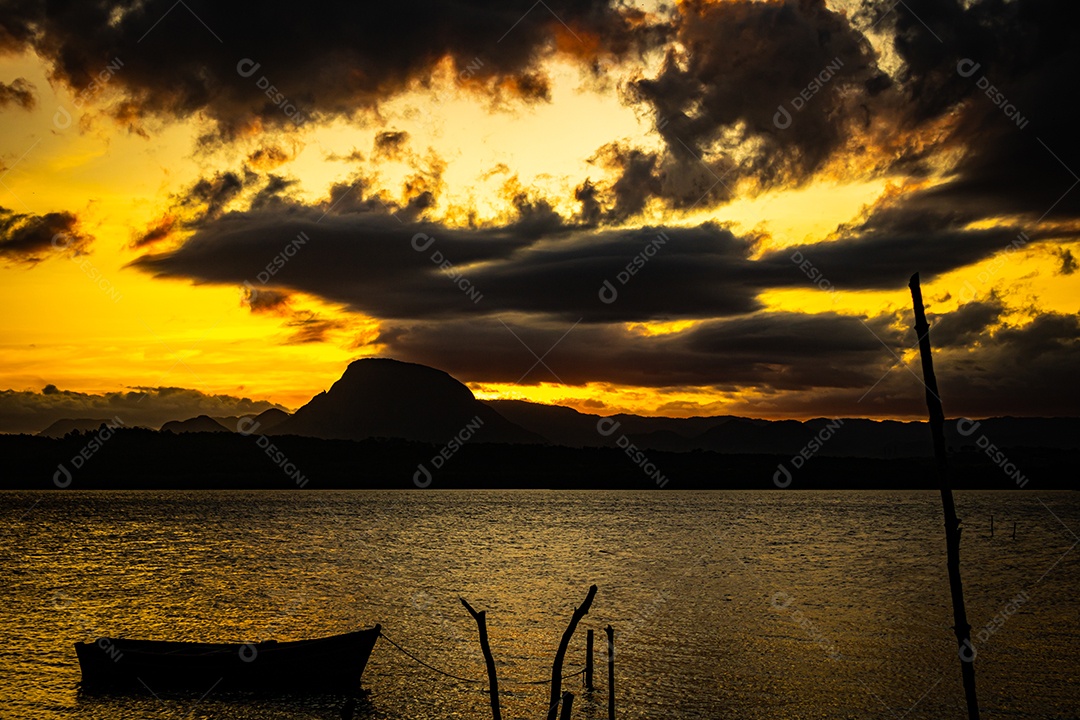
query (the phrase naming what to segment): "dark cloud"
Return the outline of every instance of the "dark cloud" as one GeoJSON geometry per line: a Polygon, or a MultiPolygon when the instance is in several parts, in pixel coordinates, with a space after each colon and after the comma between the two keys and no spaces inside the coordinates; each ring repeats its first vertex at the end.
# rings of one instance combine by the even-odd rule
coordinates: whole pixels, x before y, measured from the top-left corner
{"type": "Polygon", "coordinates": [[[269,174],[263,187],[260,188],[252,199],[249,206],[250,210],[258,210],[282,206],[291,203],[287,196],[288,191],[298,185],[298,180],[287,178],[273,174],[269,174]]]}
{"type": "MultiPolygon", "coordinates": [[[[737,236],[721,225],[602,230],[566,222],[544,200],[515,195],[518,220],[498,227],[456,228],[409,220],[410,208],[387,208],[382,198],[366,196],[361,182],[334,187],[329,198],[313,208],[286,201],[272,208],[229,213],[199,225],[194,235],[178,250],[141,257],[134,265],[154,274],[218,283],[251,282],[303,233],[307,239],[265,281],[275,288],[305,292],[379,318],[424,319],[519,313],[588,323],[721,317],[760,310],[759,294],[772,288],[819,288],[851,291],[905,287],[912,272],[920,271],[926,280],[1010,250],[1017,241],[1017,227],[966,229],[966,217],[885,204],[871,210],[865,218],[842,227],[828,240],[758,254],[758,236],[737,236]]],[[[1037,242],[1051,236],[1036,234],[1024,242],[1037,242]]]]}
{"type": "Polygon", "coordinates": [[[605,217],[607,221],[618,223],[639,214],[644,208],[650,198],[662,194],[661,180],[657,174],[658,157],[656,153],[649,153],[637,149],[625,147],[618,143],[612,143],[600,149],[593,161],[617,172],[617,178],[607,191],[611,198],[605,217]]]}
{"type": "Polygon", "coordinates": [[[908,101],[905,106],[908,125],[917,125],[950,115],[952,129],[940,141],[962,153],[953,178],[931,193],[939,202],[992,217],[1001,214],[1027,214],[1033,219],[1074,218],[1080,213],[1080,193],[1068,192],[1078,178],[1080,155],[1076,155],[1075,126],[1070,112],[1062,112],[1080,69],[1080,5],[1068,0],[1032,0],[969,2],[954,0],[915,0],[897,5],[877,0],[865,3],[863,18],[880,20],[880,26],[892,30],[895,48],[904,63],[898,82],[908,101]]]}
{"type": "Polygon", "coordinates": [[[603,215],[603,209],[598,198],[598,188],[587,178],[581,185],[575,188],[574,197],[581,205],[578,219],[582,225],[591,227],[599,223],[603,215]]]}
{"type": "Polygon", "coordinates": [[[384,131],[376,134],[374,142],[374,155],[377,157],[398,158],[401,154],[408,142],[409,134],[403,131],[384,131]]]}
{"type": "MultiPolygon", "coordinates": [[[[553,221],[551,208],[521,200],[520,222],[500,228],[452,229],[430,224],[404,224],[399,218],[356,206],[341,215],[342,200],[334,213],[324,215],[316,209],[293,207],[280,212],[233,213],[203,227],[175,252],[144,257],[135,265],[156,274],[189,277],[205,282],[238,283],[253,278],[302,232],[311,239],[274,275],[274,284],[340,302],[375,317],[433,317],[521,312],[598,320],[677,316],[705,317],[753,310],[755,289],[741,275],[753,274],[749,243],[716,226],[687,229],[588,232],[553,221]],[[617,276],[638,256],[649,261],[649,268],[624,285],[617,276]],[[606,304],[599,297],[605,278],[619,288],[618,302],[606,304]],[[458,273],[485,298],[474,303],[457,277],[458,273]],[[445,259],[451,268],[439,267],[445,259]]],[[[792,266],[792,282],[806,282],[792,266]]]]}
{"type": "MultiPolygon", "coordinates": [[[[874,373],[883,362],[881,342],[855,317],[776,312],[752,314],[736,318],[706,321],[693,329],[676,334],[644,336],[616,324],[541,323],[513,316],[481,321],[457,321],[433,323],[390,324],[379,339],[396,358],[437,366],[466,381],[581,384],[592,381],[651,387],[710,386],[731,391],[748,385],[793,390],[817,387],[867,387],[876,379],[874,373]],[[544,357],[544,364],[537,364],[537,356],[544,357]]],[[[899,343],[881,320],[873,320],[876,333],[899,343]]]]}
{"type": "Polygon", "coordinates": [[[226,395],[211,395],[196,390],[172,387],[136,388],[129,391],[100,394],[92,394],[61,390],[50,384],[40,392],[5,390],[0,392],[0,432],[19,433],[37,433],[59,419],[104,418],[119,417],[125,426],[144,426],[156,428],[171,420],[183,420],[203,414],[221,417],[256,414],[271,408],[283,408],[277,404],[226,395]]]}
{"type": "Polygon", "coordinates": [[[268,145],[259,148],[248,156],[247,162],[251,167],[264,171],[271,170],[293,159],[296,153],[287,151],[279,145],[268,145]]]}
{"type": "Polygon", "coordinates": [[[527,6],[490,0],[449,3],[416,1],[342,4],[316,0],[301,7],[278,0],[244,10],[206,0],[191,0],[178,6],[171,0],[105,0],[82,3],[21,2],[6,8],[0,49],[35,51],[53,65],[54,75],[76,89],[86,88],[106,65],[118,57],[124,65],[108,82],[125,95],[127,116],[189,117],[202,112],[215,120],[227,136],[258,125],[288,127],[311,117],[347,117],[413,85],[428,82],[435,67],[448,59],[462,83],[532,99],[546,97],[547,81],[538,68],[542,57],[554,52],[576,55],[627,53],[641,44],[634,37],[645,34],[640,13],[621,10],[610,2],[552,0],[526,15],[527,6]]]}
{"type": "Polygon", "coordinates": [[[682,49],[671,48],[658,76],[639,79],[630,86],[630,97],[653,107],[657,130],[684,171],[700,158],[712,163],[709,151],[720,154],[723,161],[711,169],[714,177],[723,177],[732,167],[738,170],[728,181],[749,176],[762,186],[800,182],[816,172],[846,141],[850,124],[863,121],[864,113],[855,111],[888,85],[887,78],[877,70],[875,57],[868,41],[843,15],[827,9],[822,1],[772,2],[736,1],[717,3],[688,3],[680,5],[681,19],[676,38],[682,49]]]}
{"type": "MultiPolygon", "coordinates": [[[[210,177],[201,178],[172,196],[169,207],[163,216],[154,221],[144,230],[137,234],[131,245],[135,248],[145,248],[175,237],[178,232],[192,230],[218,218],[247,191],[257,188],[246,204],[249,210],[263,210],[279,208],[292,204],[287,192],[297,185],[298,181],[271,173],[263,175],[245,165],[242,170],[218,172],[210,177]]],[[[274,154],[274,149],[261,148],[252,157],[264,153],[274,154]]]]}
{"type": "MultiPolygon", "coordinates": [[[[1080,361],[1080,316],[1074,314],[1042,313],[1025,326],[1005,325],[983,333],[977,346],[962,347],[934,359],[943,393],[947,412],[975,417],[1006,414],[1056,416],[1074,416],[1080,404],[1080,388],[1075,381],[1075,369],[1080,361]]],[[[944,328],[947,320],[942,320],[939,327],[944,328]]]]}
{"type": "Polygon", "coordinates": [[[1057,254],[1061,262],[1058,272],[1063,275],[1072,275],[1077,269],[1077,262],[1070,249],[1061,249],[1057,254]]]}
{"type": "MultiPolygon", "coordinates": [[[[966,222],[963,218],[935,212],[914,210],[905,203],[897,207],[883,207],[873,212],[863,221],[841,226],[835,239],[792,247],[763,255],[758,262],[777,271],[786,265],[814,269],[839,290],[882,289],[904,288],[912,272],[919,271],[925,280],[974,263],[1010,249],[1018,240],[1021,229],[1005,225],[984,229],[965,229],[966,222]]],[[[1037,234],[1033,239],[1030,235],[1022,244],[1044,237],[1037,234]]]]}
{"type": "MultiPolygon", "coordinates": [[[[335,186],[327,198],[311,207],[288,201],[270,209],[227,212],[198,226],[193,236],[175,251],[142,257],[135,265],[147,271],[202,282],[241,283],[284,259],[249,302],[253,309],[282,316],[288,343],[325,342],[348,330],[347,322],[290,307],[288,293],[299,290],[381,319],[378,338],[369,339],[393,356],[446,369],[464,380],[483,382],[598,382],[677,389],[704,388],[756,397],[739,406],[746,414],[922,415],[921,386],[911,387],[919,368],[892,367],[911,344],[909,318],[892,315],[863,319],[845,315],[763,312],[757,295],[770,288],[813,288],[821,278],[841,290],[901,288],[915,269],[928,279],[1004,252],[1017,240],[1017,227],[970,229],[974,213],[899,194],[879,203],[823,241],[760,254],[757,236],[739,237],[720,225],[613,230],[574,224],[558,216],[547,202],[507,183],[518,219],[500,226],[459,228],[403,220],[359,179],[335,186]],[[652,336],[625,326],[626,321],[688,319],[701,320],[692,330],[652,336]],[[605,304],[599,293],[606,279],[618,296],[605,304]],[[301,235],[306,241],[284,253],[301,235]]],[[[931,313],[941,375],[953,392],[950,413],[1033,413],[1041,401],[1060,405],[1045,378],[1059,378],[1076,357],[1075,318],[1059,317],[1052,323],[1014,327],[1002,322],[1009,312],[1001,298],[994,294],[945,315],[931,313]],[[1003,371],[1017,378],[995,408],[981,399],[1003,371]],[[1032,367],[1016,367],[1015,357],[1029,356],[1032,367]],[[1031,394],[1019,389],[1030,380],[1031,394]]],[[[1061,230],[1028,236],[1028,243],[1059,241],[1061,230]]],[[[587,184],[578,192],[584,208],[595,196],[587,184]]]]}
{"type": "Polygon", "coordinates": [[[303,344],[328,341],[331,332],[347,329],[349,323],[336,319],[323,317],[313,311],[294,311],[285,325],[292,331],[288,339],[287,344],[303,344]]]}
{"type": "Polygon", "coordinates": [[[151,224],[148,228],[137,235],[130,245],[135,248],[144,248],[171,238],[174,232],[177,228],[177,218],[172,215],[166,215],[151,224]]]}
{"type": "Polygon", "coordinates": [[[346,154],[330,153],[325,156],[325,159],[329,161],[335,161],[355,164],[364,161],[364,155],[359,151],[354,148],[351,152],[346,154]]]}
{"type": "MultiPolygon", "coordinates": [[[[645,337],[617,325],[538,325],[507,317],[505,321],[426,323],[388,326],[380,339],[397,358],[440,366],[464,381],[521,383],[610,383],[678,390],[706,390],[709,395],[736,393],[726,411],[754,416],[925,416],[924,390],[917,355],[898,361],[916,342],[910,312],[863,319],[831,313],[809,314],[773,312],[705,322],[682,333],[645,337]]],[[[1046,314],[1023,326],[1000,325],[1001,306],[995,301],[963,305],[955,312],[932,316],[935,365],[948,413],[976,418],[1003,414],[1075,416],[1080,390],[1070,379],[1080,358],[1080,319],[1075,315],[1046,314]]]]}
{"type": "Polygon", "coordinates": [[[39,262],[52,253],[68,251],[81,252],[91,243],[91,237],[79,230],[76,216],[67,212],[55,212],[42,215],[21,214],[0,206],[0,258],[31,264],[39,262]]]}
{"type": "Polygon", "coordinates": [[[287,293],[271,289],[261,289],[249,284],[245,289],[244,302],[252,313],[275,315],[284,319],[283,325],[290,332],[284,344],[300,344],[329,341],[333,332],[347,329],[350,325],[344,320],[325,317],[313,311],[294,307],[291,296],[287,293]]]}
{"type": "Polygon", "coordinates": [[[17,78],[10,84],[0,82],[0,108],[10,105],[16,105],[25,110],[32,110],[36,105],[35,87],[24,78],[17,78]]]}
{"type": "Polygon", "coordinates": [[[998,324],[1006,309],[1002,300],[993,294],[987,301],[975,301],[963,304],[956,310],[944,315],[930,314],[930,320],[934,327],[932,338],[933,345],[939,348],[943,347],[962,348],[972,346],[994,326],[998,324]]]}
{"type": "Polygon", "coordinates": [[[615,172],[615,180],[605,185],[597,194],[605,209],[602,216],[604,223],[618,226],[643,212],[652,198],[661,198],[670,208],[690,210],[698,206],[707,207],[729,201],[735,197],[734,187],[739,177],[735,163],[726,155],[708,158],[700,157],[688,148],[681,147],[675,152],[660,153],[645,151],[616,142],[603,146],[590,161],[615,172]]]}
{"type": "Polygon", "coordinates": [[[203,211],[202,219],[214,219],[220,216],[224,209],[244,188],[246,183],[254,181],[258,176],[250,171],[242,176],[233,172],[217,173],[214,177],[201,179],[192,186],[181,199],[182,204],[192,207],[201,207],[203,211]]]}
{"type": "Polygon", "coordinates": [[[261,290],[252,286],[245,289],[244,301],[253,313],[276,313],[288,307],[289,295],[283,292],[266,289],[261,290]]]}

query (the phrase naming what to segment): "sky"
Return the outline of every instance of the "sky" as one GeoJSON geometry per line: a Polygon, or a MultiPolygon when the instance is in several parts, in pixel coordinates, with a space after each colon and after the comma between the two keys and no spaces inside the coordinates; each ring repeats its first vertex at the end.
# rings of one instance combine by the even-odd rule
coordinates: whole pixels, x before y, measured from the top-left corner
{"type": "Polygon", "coordinates": [[[1078,391],[1080,163],[1069,96],[1080,68],[1080,7],[1064,0],[611,3],[598,0],[356,4],[267,2],[243,11],[206,0],[89,0],[72,4],[14,0],[0,15],[0,431],[35,431],[57,417],[109,417],[123,411],[149,425],[202,413],[228,415],[275,406],[294,409],[332,384],[357,357],[389,357],[443,368],[484,398],[514,398],[567,405],[586,412],[689,416],[920,418],[926,415],[907,278],[920,271],[945,409],[949,416],[1076,415],[1078,391]]]}

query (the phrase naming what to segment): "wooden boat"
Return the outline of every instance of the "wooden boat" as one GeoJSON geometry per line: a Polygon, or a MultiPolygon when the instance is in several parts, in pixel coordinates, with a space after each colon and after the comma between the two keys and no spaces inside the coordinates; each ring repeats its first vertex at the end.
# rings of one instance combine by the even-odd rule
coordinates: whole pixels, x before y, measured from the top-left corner
{"type": "Polygon", "coordinates": [[[204,643],[101,638],[91,643],[76,643],[75,648],[81,666],[83,690],[134,691],[151,692],[186,690],[204,692],[216,685],[218,689],[287,692],[359,692],[361,676],[382,628],[376,625],[369,629],[317,639],[286,642],[268,641],[256,643],[204,643]]]}

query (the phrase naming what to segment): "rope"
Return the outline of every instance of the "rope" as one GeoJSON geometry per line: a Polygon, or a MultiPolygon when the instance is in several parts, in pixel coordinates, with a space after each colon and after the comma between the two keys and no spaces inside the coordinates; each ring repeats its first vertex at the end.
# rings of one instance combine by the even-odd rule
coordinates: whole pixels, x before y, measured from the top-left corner
{"type": "MultiPolygon", "coordinates": [[[[507,682],[513,684],[531,685],[550,684],[552,679],[548,678],[542,680],[530,681],[500,680],[500,684],[503,682],[507,682]]],[[[581,675],[585,674],[585,668],[584,668],[576,672],[562,676],[563,681],[564,680],[581,675]]]]}
{"type": "Polygon", "coordinates": [[[380,636],[404,654],[419,664],[437,673],[463,682],[474,683],[479,683],[486,684],[486,680],[479,680],[461,677],[442,670],[431,665],[407,651],[391,639],[384,633],[380,631],[380,636]]]}
{"type": "MultiPolygon", "coordinates": [[[[458,676],[440,669],[422,660],[406,650],[386,635],[384,632],[380,631],[380,636],[405,655],[417,663],[437,673],[462,682],[481,684],[487,684],[487,680],[480,680],[458,676]]],[[[550,684],[552,679],[548,679],[529,681],[520,681],[501,679],[499,681],[500,685],[506,683],[524,685],[533,685],[550,684]]],[[[585,674],[585,667],[578,671],[562,676],[563,680],[585,674]]]]}

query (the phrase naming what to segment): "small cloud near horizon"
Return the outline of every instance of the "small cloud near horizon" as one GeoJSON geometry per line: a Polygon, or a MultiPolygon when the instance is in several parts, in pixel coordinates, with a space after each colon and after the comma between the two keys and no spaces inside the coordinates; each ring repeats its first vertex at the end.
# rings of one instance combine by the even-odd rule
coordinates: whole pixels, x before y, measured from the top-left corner
{"type": "Polygon", "coordinates": [[[96,394],[65,390],[48,383],[40,392],[9,390],[0,390],[0,433],[37,433],[60,419],[120,419],[124,426],[158,428],[171,420],[184,420],[198,416],[225,417],[257,414],[273,408],[289,411],[287,407],[264,400],[254,400],[222,394],[208,394],[194,389],[174,387],[134,388],[124,391],[96,394]]]}

